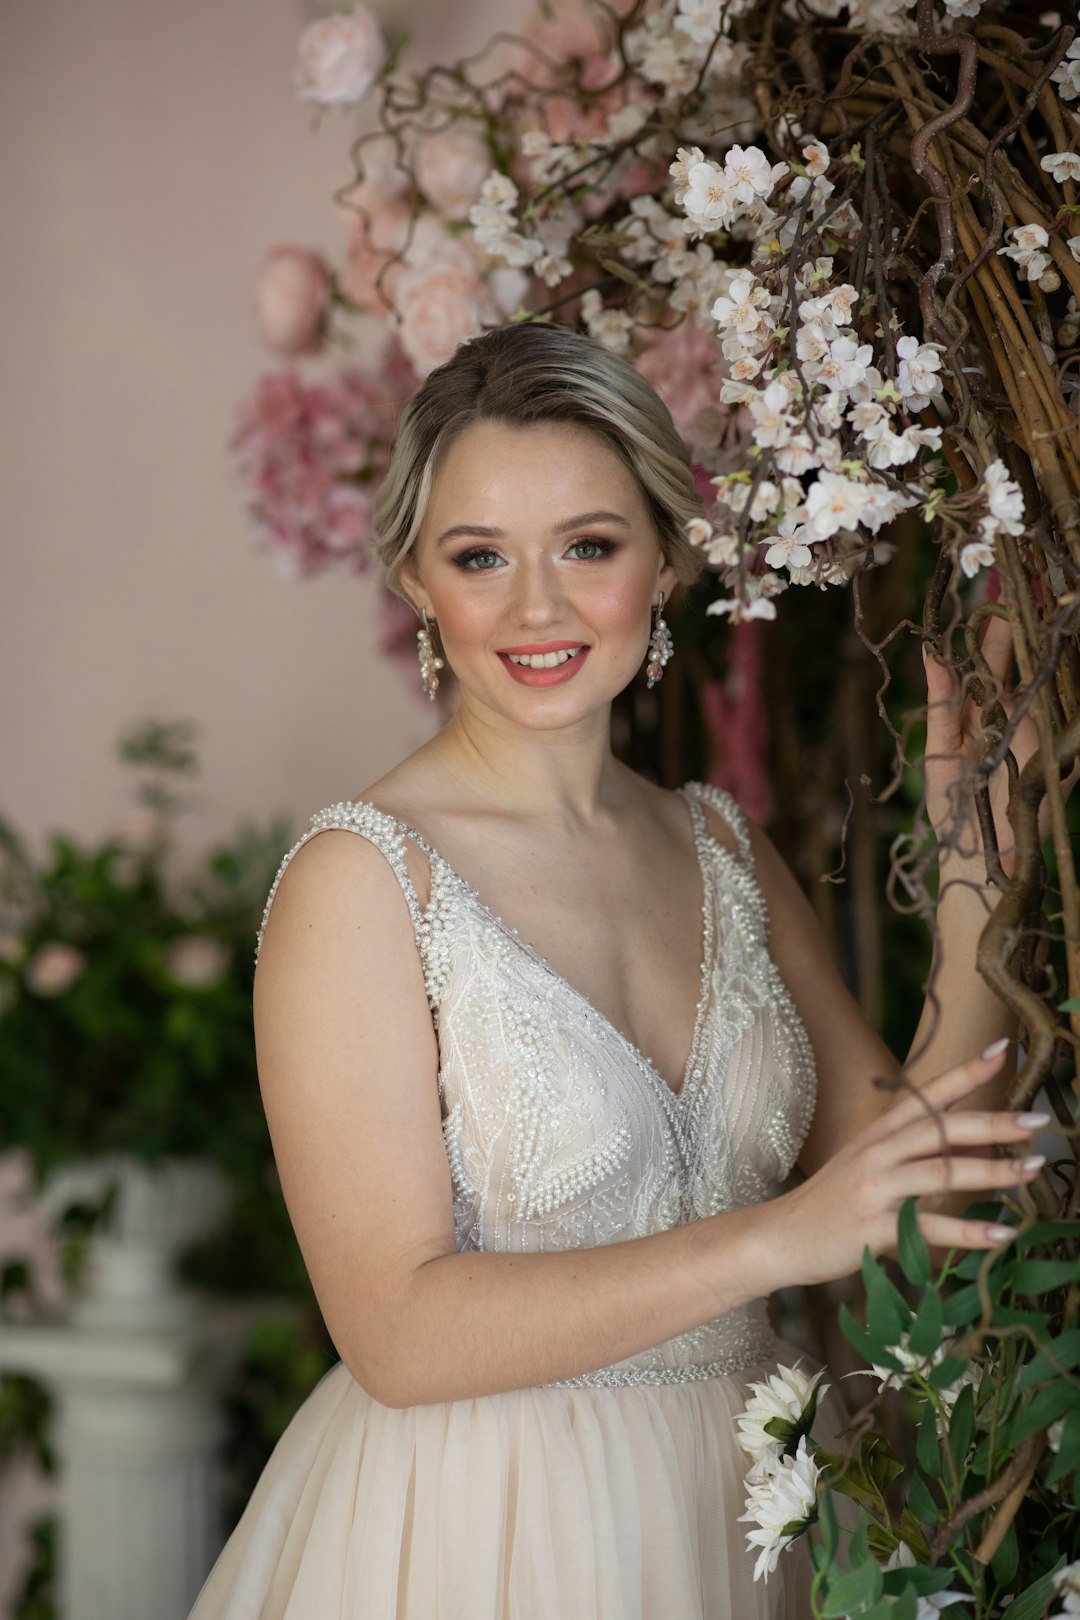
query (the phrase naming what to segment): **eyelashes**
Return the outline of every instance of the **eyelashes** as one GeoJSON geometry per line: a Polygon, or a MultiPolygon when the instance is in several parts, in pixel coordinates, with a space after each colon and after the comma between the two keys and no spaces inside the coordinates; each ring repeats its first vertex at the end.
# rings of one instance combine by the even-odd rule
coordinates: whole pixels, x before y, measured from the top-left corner
{"type": "MultiPolygon", "coordinates": [[[[453,559],[454,565],[463,571],[480,572],[494,572],[498,570],[491,567],[480,568],[473,565],[473,559],[480,557],[495,556],[499,555],[492,546],[477,546],[468,549],[453,559]]],[[[576,560],[588,562],[599,561],[618,550],[618,543],[605,537],[595,536],[585,536],[572,543],[570,550],[583,546],[598,548],[598,554],[576,560]]]]}

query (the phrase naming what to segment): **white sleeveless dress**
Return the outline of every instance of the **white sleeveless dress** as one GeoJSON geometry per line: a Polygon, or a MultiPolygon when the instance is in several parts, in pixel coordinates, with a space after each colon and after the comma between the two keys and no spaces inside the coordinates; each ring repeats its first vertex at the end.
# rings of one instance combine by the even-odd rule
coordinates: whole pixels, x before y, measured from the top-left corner
{"type": "MultiPolygon", "coordinates": [[[[784,1553],[768,1581],[752,1579],[754,1557],[745,1542],[743,1477],[750,1462],[735,1440],[748,1382],[802,1353],[773,1334],[762,1299],[607,1367],[552,1384],[400,1409],[380,1405],[338,1362],[289,1422],[191,1612],[194,1620],[806,1620],[808,1564],[803,1541],[784,1553]]],[[[256,957],[280,878],[296,850],[326,828],[350,829],[379,847],[397,875],[413,921],[440,1052],[439,1087],[459,1251],[559,1251],[630,1239],[775,1196],[791,1169],[812,1119],[816,1081],[809,1039],[767,949],[767,920],[742,813],[728,793],[693,781],[680,790],[691,812],[702,878],[704,951],[692,1048],[678,1095],[636,1046],[498,917],[415,829],[364,801],[343,801],[320,811],[281,863],[259,929],[256,957]],[[407,837],[426,852],[431,872],[430,901],[422,907],[403,859],[407,837]],[[736,854],[709,834],[701,802],[712,805],[735,832],[736,854]]],[[[814,1433],[829,1438],[845,1419],[835,1392],[824,1399],[814,1433]]]]}

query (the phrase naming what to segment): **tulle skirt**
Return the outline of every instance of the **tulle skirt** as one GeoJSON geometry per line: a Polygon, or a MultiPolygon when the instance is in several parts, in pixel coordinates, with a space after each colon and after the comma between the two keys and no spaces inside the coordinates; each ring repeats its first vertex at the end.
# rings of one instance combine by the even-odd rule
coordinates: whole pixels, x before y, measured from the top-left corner
{"type": "MultiPolygon", "coordinates": [[[[377,1403],[338,1362],[300,1407],[274,1450],[232,1535],[203,1586],[189,1620],[807,1620],[810,1568],[804,1539],[785,1550],[768,1580],[753,1581],[754,1555],[745,1542],[743,1477],[750,1461],[737,1444],[735,1422],[746,1401],[746,1385],[781,1363],[808,1357],[781,1340],[775,1360],[737,1374],[663,1386],[535,1388],[399,1409],[377,1403]]],[[[834,1388],[820,1404],[814,1437],[831,1441],[847,1418],[834,1388]]]]}

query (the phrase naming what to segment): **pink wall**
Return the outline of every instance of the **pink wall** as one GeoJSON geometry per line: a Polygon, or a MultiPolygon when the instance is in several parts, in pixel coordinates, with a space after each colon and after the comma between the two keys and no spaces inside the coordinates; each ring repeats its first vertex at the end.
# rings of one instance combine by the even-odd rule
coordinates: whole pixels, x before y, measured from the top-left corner
{"type": "MultiPolygon", "coordinates": [[[[235,405],[269,359],[257,348],[248,306],[252,276],[268,246],[289,239],[337,250],[341,236],[329,192],[345,179],[349,115],[327,117],[316,135],[290,84],[295,35],[315,11],[291,0],[89,0],[0,6],[0,340],[5,396],[0,444],[0,810],[33,836],[53,827],[97,839],[129,808],[128,771],[114,759],[114,738],[136,717],[191,718],[200,723],[200,809],[179,824],[180,856],[232,832],[238,818],[288,812],[300,827],[317,807],[358,792],[431,734],[432,709],[375,651],[374,588],[368,579],[287,584],[255,549],[223,452],[235,405]]],[[[409,59],[417,65],[474,50],[518,12],[499,0],[435,7],[384,3],[382,14],[414,35],[409,59]]],[[[22,1572],[14,1515],[35,1503],[34,1484],[0,1479],[0,1613],[22,1572]]]]}

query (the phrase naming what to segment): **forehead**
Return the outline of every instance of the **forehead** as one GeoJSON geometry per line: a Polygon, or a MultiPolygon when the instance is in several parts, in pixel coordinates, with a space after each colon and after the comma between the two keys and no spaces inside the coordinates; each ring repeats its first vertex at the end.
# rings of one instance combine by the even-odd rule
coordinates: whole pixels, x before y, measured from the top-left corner
{"type": "Polygon", "coordinates": [[[580,510],[583,494],[589,506],[600,506],[600,496],[619,502],[629,517],[642,511],[645,503],[635,476],[617,451],[599,434],[583,426],[555,422],[516,427],[494,422],[471,423],[445,450],[435,470],[428,506],[429,518],[465,503],[472,509],[468,515],[484,522],[481,506],[516,507],[520,511],[526,491],[532,504],[541,499],[544,511],[557,517],[567,502],[569,510],[580,510]]]}

